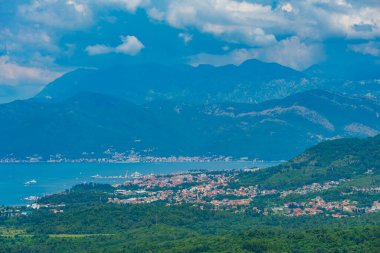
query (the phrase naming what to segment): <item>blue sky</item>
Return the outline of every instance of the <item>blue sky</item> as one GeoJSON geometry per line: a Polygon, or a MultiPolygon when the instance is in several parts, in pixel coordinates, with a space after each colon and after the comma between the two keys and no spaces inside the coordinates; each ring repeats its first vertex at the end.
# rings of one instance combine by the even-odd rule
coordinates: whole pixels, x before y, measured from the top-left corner
{"type": "Polygon", "coordinates": [[[194,65],[203,64],[221,65],[228,64],[239,64],[248,59],[257,59],[268,62],[275,62],[301,71],[315,64],[327,61],[350,61],[357,55],[365,56],[379,62],[380,54],[380,0],[291,0],[285,1],[255,0],[91,0],[0,0],[0,102],[4,102],[31,97],[43,88],[46,84],[65,73],[80,67],[95,67],[106,64],[115,64],[119,62],[159,62],[167,64],[185,63],[194,65]]]}

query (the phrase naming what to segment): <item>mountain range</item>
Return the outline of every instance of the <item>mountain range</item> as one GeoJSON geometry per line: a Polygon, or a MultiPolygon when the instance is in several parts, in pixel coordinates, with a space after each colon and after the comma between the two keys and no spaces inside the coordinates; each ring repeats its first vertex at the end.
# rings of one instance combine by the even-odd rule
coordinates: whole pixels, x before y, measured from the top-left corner
{"type": "MultiPolygon", "coordinates": [[[[104,152],[110,148],[119,152],[129,152],[133,150],[144,155],[166,156],[175,155],[197,156],[212,155],[257,158],[269,160],[288,159],[307,148],[323,140],[337,138],[355,136],[363,137],[377,135],[380,131],[380,105],[376,100],[360,97],[353,97],[322,90],[312,90],[292,95],[282,99],[272,100],[257,104],[247,103],[234,103],[230,102],[203,104],[156,99],[150,102],[133,103],[119,97],[84,91],[77,94],[65,95],[57,99],[51,99],[48,103],[44,100],[34,99],[0,105],[0,122],[7,122],[0,125],[0,155],[4,157],[11,154],[15,157],[20,158],[36,154],[41,155],[46,159],[51,155],[60,154],[70,158],[77,158],[89,153],[99,157],[104,156],[104,152]]],[[[109,92],[116,92],[113,88],[109,92]]]]}
{"type": "MultiPolygon", "coordinates": [[[[139,104],[157,99],[161,99],[203,104],[208,103],[231,102],[261,102],[276,97],[281,97],[289,95],[288,89],[304,90],[309,87],[298,87],[305,77],[302,73],[280,65],[265,63],[255,60],[250,60],[238,66],[230,65],[215,67],[208,65],[202,65],[195,67],[188,65],[174,65],[170,66],[153,63],[149,64],[123,65],[93,69],[79,69],[63,76],[50,84],[40,93],[36,97],[42,99],[63,100],[84,92],[92,92],[121,98],[139,104]]],[[[303,86],[308,86],[306,82],[303,86]]]]}
{"type": "Polygon", "coordinates": [[[230,65],[215,67],[206,64],[195,67],[187,65],[166,65],[154,63],[136,64],[120,64],[116,66],[100,66],[95,69],[79,69],[63,76],[50,84],[35,97],[42,101],[62,101],[84,92],[96,93],[121,98],[137,104],[141,104],[158,99],[201,104],[224,103],[228,102],[241,103],[258,103],[273,99],[279,99],[296,93],[314,89],[325,89],[345,94],[365,96],[379,98],[380,94],[379,84],[380,74],[380,65],[361,60],[362,66],[352,66],[347,63],[339,65],[343,71],[331,74],[331,66],[327,63],[315,66],[303,72],[298,71],[273,63],[266,63],[256,60],[249,60],[238,66],[230,65]]]}

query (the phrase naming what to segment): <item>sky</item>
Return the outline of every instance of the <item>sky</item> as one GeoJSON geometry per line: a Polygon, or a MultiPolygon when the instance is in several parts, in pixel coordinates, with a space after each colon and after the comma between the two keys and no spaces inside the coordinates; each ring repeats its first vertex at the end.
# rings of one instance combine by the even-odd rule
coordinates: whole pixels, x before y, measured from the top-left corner
{"type": "Polygon", "coordinates": [[[374,0],[228,0],[11,0],[0,0],[0,103],[31,97],[43,89],[45,85],[66,73],[79,68],[90,68],[121,63],[159,62],[165,64],[210,64],[216,66],[231,64],[237,65],[249,59],[256,59],[267,62],[273,62],[302,71],[314,65],[329,61],[348,61],[356,55],[364,55],[380,62],[380,0],[374,0]]]}

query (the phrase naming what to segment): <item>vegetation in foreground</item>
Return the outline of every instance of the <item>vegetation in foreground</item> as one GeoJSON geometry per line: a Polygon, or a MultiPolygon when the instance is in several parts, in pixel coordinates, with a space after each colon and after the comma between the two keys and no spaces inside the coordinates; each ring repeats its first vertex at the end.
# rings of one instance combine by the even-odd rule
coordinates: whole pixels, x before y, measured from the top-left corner
{"type": "MultiPolygon", "coordinates": [[[[90,185],[78,185],[67,192],[46,197],[38,201],[40,205],[50,203],[54,208],[41,208],[29,214],[27,209],[20,208],[25,215],[10,217],[0,216],[0,252],[163,252],[380,252],[380,212],[357,213],[339,218],[319,213],[305,216],[280,215],[274,212],[267,215],[259,214],[250,208],[242,209],[219,210],[210,205],[195,205],[191,202],[180,202],[156,201],[152,203],[125,204],[110,202],[110,196],[115,197],[115,188],[109,185],[90,185]]],[[[325,181],[343,177],[349,179],[339,186],[319,192],[281,196],[262,195],[253,197],[253,204],[259,204],[264,208],[270,204],[278,204],[282,201],[303,202],[320,195],[328,201],[336,201],[343,198],[359,201],[364,206],[380,198],[377,190],[379,186],[379,137],[363,140],[340,140],[321,144],[305,152],[287,164],[265,170],[237,174],[237,181],[230,182],[230,187],[243,187],[248,185],[271,186],[286,192],[319,179],[325,181]],[[296,181],[282,180],[291,175],[296,181]],[[346,189],[360,189],[354,194],[346,189]]],[[[129,185],[131,191],[139,190],[136,185],[129,185]]],[[[9,208],[3,208],[5,214],[11,213],[9,208]]]]}
{"type": "MultiPolygon", "coordinates": [[[[98,189],[73,192],[77,200],[69,204],[64,208],[65,212],[55,214],[46,210],[42,209],[28,216],[8,218],[2,218],[0,233],[0,252],[156,252],[379,252],[380,246],[380,228],[378,222],[380,218],[380,213],[367,214],[359,218],[336,219],[331,217],[315,216],[310,217],[256,216],[249,213],[234,213],[222,211],[202,210],[196,207],[186,205],[174,206],[166,206],[160,203],[136,205],[118,205],[103,202],[100,197],[104,192],[98,189]]],[[[57,201],[60,197],[54,196],[57,201]]]]}

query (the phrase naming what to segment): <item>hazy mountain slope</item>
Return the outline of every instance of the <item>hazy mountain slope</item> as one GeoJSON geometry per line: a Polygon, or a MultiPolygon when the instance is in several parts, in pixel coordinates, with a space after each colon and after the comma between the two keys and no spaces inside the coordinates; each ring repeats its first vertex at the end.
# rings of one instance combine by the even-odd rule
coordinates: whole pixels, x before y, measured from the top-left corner
{"type": "Polygon", "coordinates": [[[350,60],[337,58],[339,59],[329,60],[321,63],[311,67],[303,72],[308,75],[325,79],[336,80],[347,80],[356,81],[371,80],[375,80],[380,78],[380,63],[375,59],[366,55],[350,53],[350,60]]]}
{"type": "Polygon", "coordinates": [[[196,68],[186,65],[169,66],[157,64],[128,65],[95,69],[80,69],[67,74],[48,85],[37,97],[41,99],[48,98],[61,101],[83,92],[93,92],[122,98],[139,104],[156,99],[163,99],[194,103],[237,102],[259,102],[270,99],[283,97],[298,91],[302,91],[314,87],[309,83],[303,80],[304,74],[283,66],[272,63],[265,63],[255,60],[250,60],[238,66],[230,65],[219,67],[214,67],[207,65],[202,65],[196,68]]]}
{"type": "Polygon", "coordinates": [[[273,63],[266,63],[255,60],[248,60],[239,66],[229,65],[218,67],[207,65],[201,65],[197,67],[192,67],[188,65],[165,65],[154,63],[119,65],[115,66],[101,66],[97,69],[79,69],[69,73],[47,85],[35,98],[41,101],[62,101],[83,92],[90,92],[119,97],[138,104],[142,104],[157,99],[203,104],[232,102],[243,103],[258,103],[269,100],[282,98],[300,92],[313,89],[326,89],[349,95],[355,95],[380,97],[379,87],[380,65],[361,58],[352,62],[339,62],[336,67],[331,67],[332,63],[328,62],[313,66],[305,71],[301,72],[273,63]]]}
{"type": "Polygon", "coordinates": [[[16,102],[0,106],[0,122],[7,122],[0,125],[0,152],[1,156],[13,153],[18,157],[39,154],[45,157],[59,153],[72,157],[80,157],[83,152],[94,152],[98,156],[102,156],[104,151],[111,147],[120,152],[127,152],[133,149],[144,154],[163,155],[230,155],[237,158],[247,156],[251,158],[274,159],[287,159],[318,142],[327,138],[350,136],[373,136],[380,132],[380,122],[379,118],[380,106],[377,102],[368,99],[347,97],[320,90],[314,90],[277,100],[270,101],[260,104],[227,104],[195,105],[159,100],[141,105],[132,104],[122,99],[91,93],[83,93],[59,103],[44,103],[33,100],[16,102]]]}

